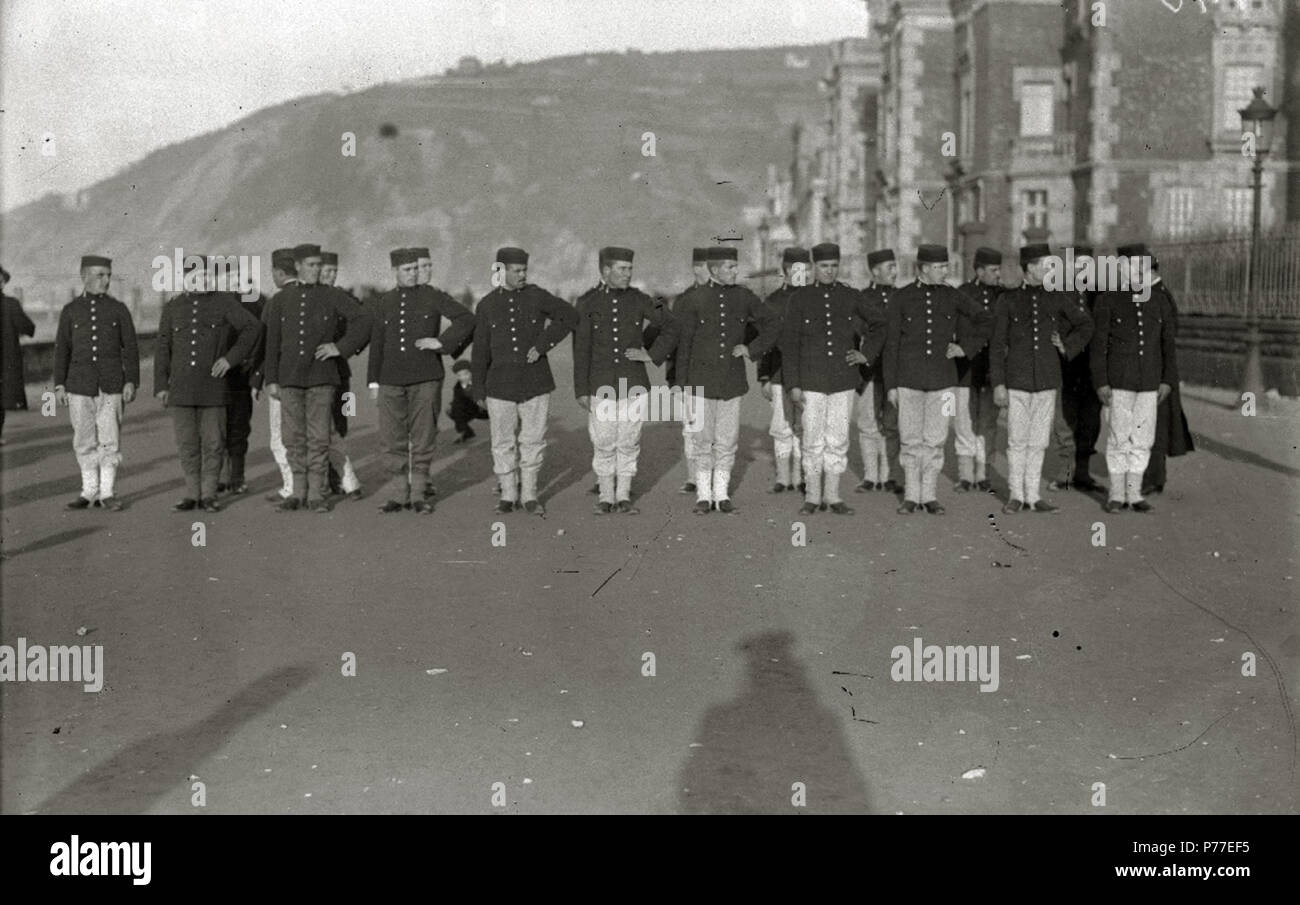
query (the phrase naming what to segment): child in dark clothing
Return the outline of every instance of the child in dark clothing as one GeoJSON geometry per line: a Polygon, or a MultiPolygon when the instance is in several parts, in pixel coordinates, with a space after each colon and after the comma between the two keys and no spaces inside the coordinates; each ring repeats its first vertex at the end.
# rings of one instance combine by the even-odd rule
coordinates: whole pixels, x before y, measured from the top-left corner
{"type": "Polygon", "coordinates": [[[489,418],[488,412],[473,399],[470,363],[464,360],[459,360],[454,364],[452,370],[458,380],[453,389],[453,397],[448,413],[452,420],[459,435],[453,442],[457,444],[466,442],[476,436],[470,425],[471,421],[477,419],[485,420],[489,418]]]}

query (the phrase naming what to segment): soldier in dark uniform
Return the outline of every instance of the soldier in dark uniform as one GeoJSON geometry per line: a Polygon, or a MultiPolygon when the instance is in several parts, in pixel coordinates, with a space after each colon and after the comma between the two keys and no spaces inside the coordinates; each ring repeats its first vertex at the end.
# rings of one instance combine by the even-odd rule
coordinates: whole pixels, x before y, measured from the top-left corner
{"type": "Polygon", "coordinates": [[[293,249],[298,280],[285,286],[269,308],[264,375],[267,393],[281,400],[282,433],[293,475],[294,494],[277,507],[284,512],[308,507],[317,512],[329,512],[327,474],[331,411],[336,386],[341,380],[335,357],[349,357],[364,349],[370,337],[371,318],[361,306],[340,290],[318,284],[321,259],[319,245],[301,244],[293,249]],[[342,338],[335,343],[341,321],[347,324],[342,338]]]}
{"type": "Polygon", "coordinates": [[[917,251],[918,280],[896,290],[890,300],[883,363],[884,380],[889,402],[898,408],[901,448],[900,459],[905,479],[904,501],[897,512],[908,515],[923,506],[930,514],[941,514],[946,510],[936,499],[937,480],[941,470],[951,414],[955,409],[956,367],[952,359],[978,353],[986,343],[992,320],[980,303],[943,281],[948,269],[949,251],[942,245],[921,244],[917,251]]]}
{"type": "MultiPolygon", "coordinates": [[[[679,489],[680,493],[687,494],[696,492],[697,467],[687,420],[683,417],[682,434],[686,479],[679,489]]],[[[707,259],[708,247],[693,247],[692,252],[692,265],[693,283],[691,288],[706,285],[710,279],[707,259]]],[[[680,387],[676,372],[676,350],[669,355],[665,373],[665,379],[670,387],[680,387]]],[[[672,311],[684,292],[670,302],[668,310],[672,311]]],[[[647,343],[653,345],[653,339],[647,336],[647,343]]]]}
{"type": "MultiPolygon", "coordinates": [[[[347,360],[339,356],[340,383],[337,388],[332,410],[332,429],[329,459],[329,478],[331,491],[342,494],[347,499],[361,499],[361,485],[347,451],[345,440],[348,434],[349,418],[344,412],[345,394],[350,392],[351,369],[347,360]]],[[[339,259],[337,253],[322,250],[322,262],[320,282],[324,286],[334,287],[337,276],[339,259]]],[[[342,290],[359,305],[360,301],[350,292],[342,290]]],[[[342,338],[341,333],[334,341],[342,338]]]]}
{"type": "MultiPolygon", "coordinates": [[[[855,416],[858,427],[859,445],[864,467],[863,479],[855,488],[855,492],[881,491],[896,492],[900,487],[891,477],[893,463],[898,460],[899,448],[897,409],[887,403],[882,376],[883,341],[877,344],[878,352],[872,360],[860,366],[855,416]]],[[[868,264],[872,277],[872,283],[861,291],[871,308],[877,310],[887,317],[889,301],[894,291],[897,274],[896,256],[892,249],[879,249],[868,254],[868,264]]]]}
{"type": "Polygon", "coordinates": [[[57,403],[68,407],[74,431],[73,443],[82,475],[82,495],[67,505],[68,509],[87,509],[96,499],[102,508],[117,511],[123,507],[114,494],[115,474],[120,463],[120,424],[125,404],[132,402],[139,383],[139,358],[136,334],[130,311],[123,303],[106,293],[111,279],[111,259],[87,254],[80,260],[84,291],[61,310],[55,344],[54,384],[57,403]]]}
{"type": "Polygon", "coordinates": [[[1178,382],[1176,362],[1176,322],[1167,293],[1152,293],[1146,301],[1141,301],[1143,258],[1149,267],[1149,253],[1143,243],[1135,243],[1118,247],[1120,279],[1128,282],[1128,290],[1099,292],[1094,311],[1095,326],[1090,353],[1093,381],[1104,407],[1103,416],[1107,431],[1106,459],[1110,478],[1109,498],[1104,507],[1108,513],[1126,508],[1145,513],[1153,508],[1143,497],[1141,487],[1155,437],[1158,403],[1168,397],[1178,382]],[[1128,259],[1137,258],[1136,268],[1128,259]]]}
{"type": "Polygon", "coordinates": [[[387,448],[386,457],[391,477],[381,512],[390,513],[409,508],[420,514],[432,513],[434,505],[423,496],[436,436],[436,407],[440,402],[444,372],[441,355],[456,347],[474,331],[474,316],[451,296],[431,286],[418,284],[418,253],[413,249],[398,249],[389,254],[398,286],[380,296],[375,306],[370,345],[368,380],[371,398],[380,400],[380,427],[387,448]],[[440,335],[441,318],[452,321],[447,333],[440,335]]]}
{"type": "MultiPolygon", "coordinates": [[[[282,248],[272,251],[272,278],[278,292],[264,304],[261,317],[263,325],[261,341],[255,351],[255,361],[249,378],[254,403],[259,400],[263,391],[266,338],[266,326],[270,319],[277,316],[280,296],[285,287],[297,282],[296,269],[292,248],[282,248]]],[[[281,475],[282,485],[278,491],[265,496],[266,501],[280,503],[294,496],[293,477],[281,431],[282,421],[280,400],[268,395],[269,447],[281,475]]]]}
{"type": "MultiPolygon", "coordinates": [[[[2,362],[0,369],[0,430],[3,429],[5,409],[26,410],[25,379],[20,336],[34,336],[36,326],[25,313],[18,299],[3,294],[3,309],[0,313],[0,355],[2,362]]],[[[9,272],[0,267],[0,294],[10,278],[9,272]]]]}
{"type": "MultiPolygon", "coordinates": [[[[417,265],[416,286],[432,285],[432,263],[430,247],[425,246],[417,246],[407,249],[417,255],[417,265]]],[[[431,502],[437,494],[433,483],[435,464],[433,456],[430,456],[422,495],[425,500],[431,502]]],[[[447,347],[439,355],[439,362],[443,354],[456,358],[464,352],[464,347],[458,348],[447,347]]],[[[438,410],[442,400],[436,399],[433,413],[435,436],[436,437],[438,410]]]]}
{"type": "Polygon", "coordinates": [[[600,282],[577,299],[578,326],[575,333],[573,359],[575,396],[580,407],[588,412],[588,428],[593,446],[593,469],[598,476],[600,497],[595,510],[599,515],[616,511],[632,515],[639,511],[631,502],[631,479],[636,474],[641,429],[647,417],[649,382],[645,361],[660,365],[678,344],[677,315],[658,305],[646,294],[630,286],[633,267],[633,250],[610,246],[599,250],[600,282]],[[649,351],[641,346],[648,323],[660,331],[649,351]]]}
{"type": "Polygon", "coordinates": [[[997,300],[994,329],[988,359],[995,404],[1008,409],[1009,498],[1002,511],[1015,513],[1025,509],[1040,512],[1054,512],[1059,508],[1039,496],[1044,457],[1061,382],[1061,357],[1071,361],[1081,353],[1092,334],[1092,321],[1073,291],[1048,291],[1042,286],[1049,246],[1037,243],[1020,249],[1021,268],[1025,271],[1025,284],[1002,294],[997,300]]]}
{"type": "Polygon", "coordinates": [[[208,512],[221,511],[215,499],[226,442],[228,387],[225,378],[230,370],[244,362],[259,340],[260,322],[242,306],[236,292],[216,291],[216,276],[202,255],[188,254],[186,258],[187,290],[165,303],[160,317],[154,371],[155,395],[172,414],[176,442],[186,483],[186,496],[171,508],[176,511],[188,511],[200,508],[208,512]]]}
{"type": "Polygon", "coordinates": [[[252,374],[259,368],[264,352],[265,332],[260,320],[266,304],[266,298],[259,292],[256,298],[248,301],[244,276],[237,272],[227,273],[228,285],[223,287],[220,282],[222,274],[218,273],[218,289],[239,293],[239,300],[243,309],[258,320],[257,338],[252,349],[241,362],[230,367],[225,376],[227,389],[226,416],[226,437],[221,479],[218,484],[218,492],[227,491],[236,496],[246,492],[245,465],[249,442],[254,404],[252,382],[252,374]]]}
{"type": "MultiPolygon", "coordinates": [[[[1073,360],[1062,359],[1062,387],[1057,402],[1053,425],[1055,466],[1051,469],[1055,476],[1048,484],[1050,490],[1062,490],[1071,487],[1084,492],[1101,492],[1106,489],[1090,476],[1090,464],[1100,432],[1101,403],[1092,384],[1089,352],[1087,348],[1073,360]]],[[[1074,246],[1075,272],[1081,271],[1095,257],[1092,246],[1074,246]]],[[[1080,308],[1091,317],[1095,305],[1096,291],[1075,291],[1080,308]]]]}
{"type": "MultiPolygon", "coordinates": [[[[679,488],[679,493],[688,494],[696,492],[696,472],[687,420],[683,418],[681,435],[683,440],[684,460],[686,479],[679,488]]],[[[707,247],[695,247],[692,251],[693,287],[702,285],[708,282],[709,276],[707,264],[707,247]]],[[[681,389],[676,374],[676,351],[669,354],[665,364],[665,382],[670,389],[678,393],[681,389]]],[[[643,348],[651,348],[657,339],[659,331],[655,325],[646,327],[643,338],[643,348]]],[[[679,296],[656,300],[657,304],[669,312],[673,310],[679,296]]],[[[590,492],[599,493],[599,483],[590,492]]]]}
{"type": "MultiPolygon", "coordinates": [[[[777,493],[795,489],[795,480],[803,484],[802,476],[801,407],[796,407],[786,388],[781,347],[779,343],[759,359],[756,373],[762,394],[771,404],[769,432],[774,444],[775,482],[771,492],[777,493]]],[[[770,322],[785,325],[790,302],[795,293],[808,282],[808,269],[812,259],[807,248],[791,247],[784,250],[782,258],[783,283],[764,300],[765,317],[770,322]]],[[[745,339],[751,343],[758,332],[751,326],[747,329],[745,339]]]]}
{"type": "Polygon", "coordinates": [[[840,498],[839,481],[847,466],[850,425],[859,375],[858,366],[874,360],[884,338],[884,310],[860,292],[837,280],[841,249],[834,243],[821,243],[812,248],[815,282],[794,291],[786,312],[781,344],[783,366],[792,401],[802,406],[803,463],[806,494],[801,514],[815,513],[824,500],[833,513],[844,515],[854,512],[840,498]]]}
{"type": "Polygon", "coordinates": [[[499,248],[495,260],[504,266],[503,283],[487,294],[476,307],[473,337],[472,383],[475,400],[488,406],[494,468],[502,489],[496,511],[503,513],[513,510],[522,498],[523,508],[530,513],[544,515],[544,507],[537,497],[538,475],[542,464],[550,397],[555,385],[546,355],[577,327],[577,312],[560,298],[527,281],[528,253],[518,247],[499,248]],[[516,487],[516,467],[520,483],[516,487]]]}
{"type": "Polygon", "coordinates": [[[740,400],[748,390],[745,362],[766,354],[780,339],[781,323],[768,321],[760,299],[750,289],[737,284],[738,260],[737,248],[717,246],[708,249],[709,284],[692,288],[680,297],[673,312],[681,330],[677,358],[677,378],[682,385],[690,420],[688,424],[697,471],[697,515],[709,512],[713,505],[724,514],[736,511],[729,497],[729,485],[738,443],[740,400]],[[759,335],[748,344],[743,343],[747,323],[757,328],[759,335]]]}
{"type": "MultiPolygon", "coordinates": [[[[974,489],[986,491],[992,489],[987,477],[987,458],[993,451],[998,417],[989,376],[989,352],[986,347],[974,356],[956,359],[958,378],[954,429],[959,481],[954,489],[960,493],[974,489]]],[[[974,259],[974,279],[959,287],[979,303],[992,316],[996,299],[1001,292],[1000,278],[1001,252],[982,246],[976,252],[974,259]]]]}
{"type": "MultiPolygon", "coordinates": [[[[1166,481],[1166,457],[1179,456],[1194,451],[1195,447],[1185,414],[1182,408],[1179,383],[1174,382],[1168,395],[1158,403],[1155,436],[1147,469],[1144,473],[1141,492],[1143,496],[1163,492],[1166,481]]],[[[1172,294],[1160,277],[1158,259],[1152,253],[1151,258],[1152,281],[1151,290],[1153,296],[1161,295],[1167,305],[1177,333],[1178,310],[1172,294]]]]}

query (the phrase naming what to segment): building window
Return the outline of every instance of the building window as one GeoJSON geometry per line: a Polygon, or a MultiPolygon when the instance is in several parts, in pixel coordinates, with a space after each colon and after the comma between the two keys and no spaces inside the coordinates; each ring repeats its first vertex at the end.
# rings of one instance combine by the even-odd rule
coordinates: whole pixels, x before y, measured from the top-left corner
{"type": "Polygon", "coordinates": [[[1051,135],[1053,131],[1053,118],[1054,86],[1049,83],[1027,83],[1021,86],[1020,107],[1020,136],[1036,136],[1051,135]]]}
{"type": "Polygon", "coordinates": [[[1230,234],[1244,234],[1250,230],[1252,219],[1252,190],[1248,188],[1226,188],[1224,192],[1224,203],[1226,226],[1230,234]]]}
{"type": "Polygon", "coordinates": [[[1195,219],[1195,196],[1196,190],[1192,188],[1171,188],[1168,192],[1168,211],[1166,225],[1166,232],[1169,237],[1183,237],[1189,235],[1193,230],[1195,219]]]}
{"type": "Polygon", "coordinates": [[[1046,228],[1048,215],[1048,194],[1046,190],[1032,190],[1023,192],[1024,228],[1046,228]]]}
{"type": "Polygon", "coordinates": [[[1238,133],[1242,125],[1239,111],[1249,105],[1253,97],[1253,87],[1264,84],[1264,71],[1262,66],[1254,65],[1233,65],[1227,67],[1224,74],[1223,107],[1222,114],[1222,129],[1238,133]]]}

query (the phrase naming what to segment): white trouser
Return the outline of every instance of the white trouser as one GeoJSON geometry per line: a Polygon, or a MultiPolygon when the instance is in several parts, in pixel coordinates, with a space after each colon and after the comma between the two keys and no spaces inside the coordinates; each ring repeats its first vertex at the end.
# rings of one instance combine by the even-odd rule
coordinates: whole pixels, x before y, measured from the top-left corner
{"type": "Polygon", "coordinates": [[[720,501],[728,498],[730,477],[738,446],[740,396],[729,399],[713,399],[690,395],[685,398],[688,421],[687,430],[691,437],[692,452],[696,467],[697,499],[703,501],[720,501]]]}
{"type": "Polygon", "coordinates": [[[1038,502],[1045,449],[1049,443],[1055,408],[1057,391],[1052,389],[1035,392],[1008,389],[1008,440],[1009,496],[1031,506],[1038,502]]]}
{"type": "Polygon", "coordinates": [[[281,400],[268,396],[268,413],[270,433],[269,445],[274,459],[282,475],[282,488],[279,495],[287,498],[293,495],[293,479],[292,470],[289,464],[286,447],[282,440],[281,423],[281,400]]]}
{"type": "Polygon", "coordinates": [[[1141,392],[1113,389],[1111,393],[1111,403],[1103,412],[1103,418],[1107,426],[1106,462],[1110,476],[1110,499],[1125,501],[1125,475],[1138,474],[1138,480],[1135,486],[1129,488],[1127,503],[1140,502],[1140,477],[1147,467],[1155,437],[1157,413],[1157,391],[1141,392]]]}
{"type": "Polygon", "coordinates": [[[82,478],[82,497],[92,500],[101,494],[105,498],[112,496],[116,469],[121,460],[120,449],[120,426],[123,410],[122,393],[109,394],[101,391],[95,396],[67,393],[69,416],[74,431],[73,444],[82,478]]]}
{"type": "Polygon", "coordinates": [[[800,473],[802,456],[801,426],[798,422],[792,423],[792,415],[787,413],[787,407],[791,405],[781,384],[771,383],[771,416],[769,426],[769,434],[773,439],[777,482],[785,485],[792,484],[791,475],[800,473]]]}
{"type": "Polygon", "coordinates": [[[888,480],[890,471],[887,444],[880,422],[880,414],[877,410],[876,401],[876,383],[870,380],[856,399],[856,419],[858,431],[860,452],[863,462],[863,482],[875,484],[888,480]]]}
{"type": "Polygon", "coordinates": [[[839,478],[847,468],[847,457],[849,446],[849,426],[854,400],[854,391],[850,389],[828,394],[805,390],[802,421],[806,497],[809,502],[821,502],[821,483],[824,474],[826,486],[826,503],[839,502],[838,489],[839,478]]]}
{"type": "Polygon", "coordinates": [[[346,440],[335,431],[331,421],[330,445],[327,453],[330,464],[340,476],[340,485],[343,493],[350,493],[360,488],[360,483],[347,451],[346,440]]]}
{"type": "Polygon", "coordinates": [[[522,485],[522,498],[525,502],[537,499],[537,484],[547,442],[545,438],[549,408],[550,394],[544,393],[522,402],[487,397],[494,471],[503,481],[503,499],[514,501],[513,484],[515,468],[519,468],[522,485]]]}
{"type": "Polygon", "coordinates": [[[997,422],[997,409],[992,398],[992,387],[956,387],[956,411],[953,424],[955,449],[958,459],[959,479],[974,483],[987,479],[987,456],[993,445],[997,422]]]}
{"type": "Polygon", "coordinates": [[[954,388],[924,390],[899,387],[898,393],[900,461],[905,477],[905,499],[917,503],[936,501],[937,479],[942,469],[944,458],[944,449],[951,419],[949,411],[953,410],[954,388]]]}
{"type": "Polygon", "coordinates": [[[601,502],[611,502],[630,499],[630,483],[637,470],[642,427],[648,416],[649,394],[641,394],[632,399],[624,398],[617,400],[592,396],[589,403],[588,428],[593,447],[593,469],[598,478],[601,502]]]}

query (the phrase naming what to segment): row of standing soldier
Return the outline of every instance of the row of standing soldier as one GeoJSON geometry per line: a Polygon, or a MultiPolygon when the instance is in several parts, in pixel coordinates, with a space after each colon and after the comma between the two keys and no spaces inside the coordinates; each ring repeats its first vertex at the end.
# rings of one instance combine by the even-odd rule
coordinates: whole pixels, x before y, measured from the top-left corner
{"type": "MultiPolygon", "coordinates": [[[[852,513],[839,494],[855,419],[865,468],[858,491],[899,489],[890,476],[896,460],[904,474],[902,512],[944,512],[936,491],[950,424],[955,424],[959,491],[992,490],[986,471],[999,407],[1008,408],[1009,510],[1055,511],[1038,493],[1044,456],[1054,427],[1062,472],[1048,487],[1099,490],[1086,468],[1099,432],[1101,404],[1108,406],[1109,509],[1150,509],[1145,496],[1164,487],[1163,456],[1191,448],[1177,397],[1174,300],[1155,275],[1150,305],[1127,293],[1047,292],[1041,284],[1047,245],[1021,249],[1025,285],[999,292],[1000,253],[979,249],[975,280],[957,289],[945,282],[948,249],[922,244],[917,253],[918,280],[895,290],[896,261],[890,249],[869,255],[873,284],[858,291],[838,281],[838,246],[785,250],[784,283],[764,301],[739,284],[735,248],[694,249],[695,285],[666,305],[631,287],[633,251],[609,246],[599,253],[600,282],[573,306],[527,281],[527,252],[513,247],[498,251],[501,282],[472,312],[431,285],[428,249],[398,249],[389,257],[398,283],[369,310],[333,283],[338,257],[309,244],[272,253],[277,296],[248,303],[209,284],[171,299],[162,311],[154,389],[171,413],[188,490],[175,509],[217,510],[220,489],[242,494],[253,401],[268,393],[271,446],[283,478],[277,508],[328,511],[334,455],[345,496],[360,497],[359,481],[343,446],[349,358],[370,345],[369,389],[378,402],[389,474],[382,511],[433,511],[429,480],[445,354],[457,355],[473,340],[472,393],[487,406],[501,511],[545,512],[537,493],[553,381],[546,355],[573,331],[575,397],[588,414],[600,513],[636,511],[631,494],[647,397],[618,396],[612,409],[596,404],[608,388],[649,386],[645,363],[668,364],[668,383],[689,389],[683,432],[688,491],[697,494],[696,513],[736,511],[729,494],[738,436],[740,400],[748,390],[745,360],[757,360],[763,395],[771,400],[777,493],[792,490],[798,474],[806,512],[852,513]],[[812,265],[808,285],[796,272],[812,265]]],[[[139,359],[129,310],[106,293],[112,262],[90,255],[81,260],[85,292],[61,311],[55,361],[56,396],[70,408],[83,491],[68,508],[122,508],[114,492],[122,411],[139,386],[139,359]]],[[[1118,249],[1123,256],[1148,254],[1137,244],[1118,249]]]]}

